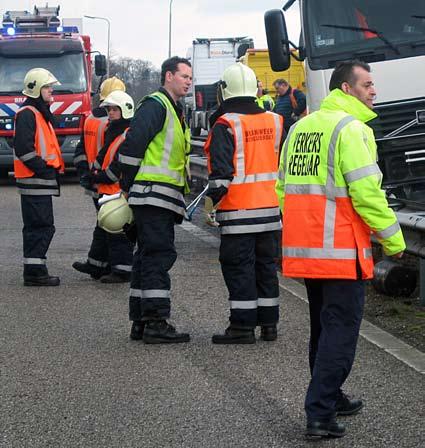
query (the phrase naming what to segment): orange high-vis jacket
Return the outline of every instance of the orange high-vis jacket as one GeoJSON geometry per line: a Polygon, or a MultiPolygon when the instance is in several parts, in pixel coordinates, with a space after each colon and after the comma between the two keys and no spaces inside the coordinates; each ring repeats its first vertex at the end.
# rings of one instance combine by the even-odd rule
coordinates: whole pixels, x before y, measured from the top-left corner
{"type": "MultiPolygon", "coordinates": [[[[31,110],[34,114],[36,122],[35,142],[34,143],[36,154],[44,160],[48,166],[51,166],[61,172],[63,172],[65,167],[57,138],[51,123],[46,121],[41,113],[34,106],[25,106],[18,110],[16,114],[15,119],[19,113],[26,109],[31,110]]],[[[14,172],[16,178],[26,178],[34,176],[35,173],[24,164],[19,158],[15,157],[14,160],[14,172]]]]}
{"type": "Polygon", "coordinates": [[[87,159],[89,166],[92,167],[95,161],[98,154],[104,143],[104,138],[105,130],[108,124],[108,117],[96,117],[91,113],[87,118],[84,124],[84,147],[87,159]]]}
{"type": "MultiPolygon", "coordinates": [[[[278,166],[279,148],[282,135],[283,120],[280,115],[269,112],[261,114],[244,114],[228,113],[218,118],[216,124],[224,124],[232,129],[235,142],[235,148],[233,160],[234,170],[234,177],[229,186],[228,191],[219,204],[218,210],[248,210],[275,207],[279,205],[277,196],[274,190],[278,166]]],[[[211,142],[211,132],[205,145],[205,151],[208,157],[208,169],[211,173],[210,153],[209,149],[211,142]]]]}
{"type": "MultiPolygon", "coordinates": [[[[104,158],[102,165],[102,170],[107,172],[108,169],[113,160],[118,149],[125,139],[127,131],[126,129],[122,134],[116,137],[109,146],[104,158]]],[[[117,193],[121,191],[120,185],[118,181],[112,184],[98,184],[97,190],[99,194],[105,194],[109,195],[117,193]]]]}

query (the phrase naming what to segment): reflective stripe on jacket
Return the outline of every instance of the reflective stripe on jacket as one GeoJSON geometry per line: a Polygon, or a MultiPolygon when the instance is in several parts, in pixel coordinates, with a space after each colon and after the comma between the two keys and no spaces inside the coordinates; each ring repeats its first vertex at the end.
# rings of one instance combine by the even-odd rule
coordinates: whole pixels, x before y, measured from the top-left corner
{"type": "Polygon", "coordinates": [[[144,156],[140,163],[140,167],[135,177],[133,185],[130,190],[129,205],[151,205],[169,209],[180,215],[185,215],[185,206],[183,192],[189,192],[186,176],[186,169],[189,162],[190,144],[190,131],[188,127],[184,130],[174,107],[166,96],[159,91],[149,96],[160,103],[166,110],[166,116],[162,130],[154,137],[147,148],[144,156]],[[157,183],[162,185],[153,185],[157,183]]]}
{"type": "Polygon", "coordinates": [[[103,160],[102,166],[101,168],[106,174],[114,183],[110,184],[98,184],[97,188],[98,194],[105,194],[109,195],[117,193],[121,191],[119,183],[119,179],[115,176],[109,168],[110,165],[114,159],[117,151],[124,140],[127,132],[127,130],[120,135],[115,138],[110,144],[103,160]]]}
{"type": "Polygon", "coordinates": [[[42,114],[33,106],[25,106],[17,111],[16,116],[25,109],[29,109],[34,113],[36,121],[36,129],[34,146],[35,148],[35,154],[27,154],[20,158],[14,156],[14,170],[16,178],[27,178],[33,176],[36,174],[23,163],[32,157],[39,156],[45,161],[48,166],[51,166],[61,172],[64,172],[64,163],[57,138],[51,123],[46,122],[42,114]]]}
{"type": "Polygon", "coordinates": [[[35,118],[35,136],[34,145],[35,151],[18,157],[14,153],[14,173],[19,194],[28,195],[59,195],[59,186],[56,178],[50,179],[38,178],[33,171],[25,165],[25,162],[37,156],[42,158],[48,166],[55,168],[59,172],[64,172],[64,163],[57,138],[51,123],[46,121],[41,113],[34,106],[24,106],[18,110],[15,116],[15,121],[19,113],[26,109],[31,110],[35,118]]]}
{"type": "Polygon", "coordinates": [[[404,240],[394,212],[389,208],[384,193],[380,188],[382,175],[376,162],[376,145],[372,130],[363,123],[375,117],[374,113],[357,99],[336,89],[323,102],[320,110],[301,120],[291,128],[282,151],[276,190],[280,199],[283,215],[283,274],[292,277],[357,279],[357,267],[359,263],[363,279],[373,278],[373,263],[370,236],[371,228],[382,241],[385,250],[389,255],[405,250],[404,240]]]}
{"type": "MultiPolygon", "coordinates": [[[[230,234],[253,233],[276,230],[281,228],[278,200],[274,187],[277,175],[279,148],[283,130],[283,120],[279,115],[269,112],[254,115],[230,113],[222,115],[215,123],[227,125],[233,136],[235,145],[233,154],[234,176],[232,180],[226,179],[216,179],[208,181],[211,188],[216,188],[222,185],[229,189],[219,204],[217,212],[217,220],[220,224],[221,234],[230,234]]],[[[208,168],[211,173],[210,145],[212,132],[210,134],[204,147],[208,158],[208,168]]]]}

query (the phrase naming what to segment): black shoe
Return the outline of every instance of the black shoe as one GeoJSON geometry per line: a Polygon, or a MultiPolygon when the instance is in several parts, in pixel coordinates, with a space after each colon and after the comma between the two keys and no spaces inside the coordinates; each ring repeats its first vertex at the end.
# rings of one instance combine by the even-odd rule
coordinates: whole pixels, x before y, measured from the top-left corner
{"type": "Polygon", "coordinates": [[[362,409],[363,405],[362,400],[356,399],[350,399],[345,393],[341,391],[338,396],[336,403],[335,409],[337,416],[347,416],[354,415],[362,409]]]}
{"type": "Polygon", "coordinates": [[[77,262],[79,261],[72,263],[72,267],[79,272],[84,273],[89,275],[94,279],[99,279],[110,272],[110,268],[100,268],[93,265],[87,262],[77,262]]]}
{"type": "Polygon", "coordinates": [[[114,272],[109,274],[101,276],[100,281],[102,283],[112,284],[119,283],[125,283],[130,282],[131,274],[122,274],[114,273],[114,272]]]}
{"type": "Polygon", "coordinates": [[[151,321],[146,321],[144,328],[143,335],[143,341],[148,344],[176,343],[182,343],[190,341],[190,335],[187,333],[177,333],[175,329],[172,325],[168,324],[166,320],[155,320],[151,321]]]}
{"type": "Polygon", "coordinates": [[[252,344],[256,342],[255,338],[254,329],[241,329],[235,328],[230,325],[225,331],[224,334],[216,334],[212,336],[212,343],[217,344],[252,344]]]}
{"type": "Polygon", "coordinates": [[[277,338],[277,326],[275,325],[268,325],[266,326],[261,326],[261,331],[260,338],[265,341],[275,341],[277,338]]]}
{"type": "Polygon", "coordinates": [[[48,276],[41,276],[43,277],[35,276],[25,276],[24,279],[24,286],[57,286],[61,283],[59,277],[47,275],[48,276]]]}
{"type": "Polygon", "coordinates": [[[135,340],[142,340],[145,326],[145,322],[143,321],[133,321],[131,328],[130,335],[130,339],[135,340]]]}
{"type": "Polygon", "coordinates": [[[310,438],[329,438],[333,437],[336,438],[343,437],[346,433],[344,425],[339,423],[334,420],[332,420],[329,422],[312,421],[307,423],[306,436],[310,438]]]}

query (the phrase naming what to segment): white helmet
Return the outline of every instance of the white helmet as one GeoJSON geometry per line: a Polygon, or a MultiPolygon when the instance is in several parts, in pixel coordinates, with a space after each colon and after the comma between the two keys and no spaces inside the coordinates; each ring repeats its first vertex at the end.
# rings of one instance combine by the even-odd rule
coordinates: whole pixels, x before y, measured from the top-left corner
{"type": "Polygon", "coordinates": [[[24,83],[24,89],[22,92],[25,96],[33,98],[37,98],[40,96],[41,88],[47,86],[55,85],[60,85],[60,83],[51,72],[43,68],[33,68],[25,74],[24,83]]]}
{"type": "Polygon", "coordinates": [[[116,91],[111,92],[100,105],[100,107],[114,106],[118,106],[121,110],[122,116],[125,119],[131,119],[134,115],[134,103],[132,98],[128,94],[124,92],[119,90],[114,90],[116,91]]]}
{"type": "Polygon", "coordinates": [[[230,66],[224,71],[220,85],[221,93],[223,100],[235,97],[257,97],[257,79],[254,71],[243,63],[235,63],[230,66]]]}
{"type": "Polygon", "coordinates": [[[98,223],[100,227],[109,233],[115,234],[123,232],[123,227],[127,224],[131,224],[133,221],[133,213],[122,193],[118,198],[109,200],[102,204],[98,212],[98,223]]]}
{"type": "Polygon", "coordinates": [[[100,87],[100,100],[104,100],[112,91],[118,90],[123,91],[125,92],[126,88],[124,82],[118,78],[114,76],[113,77],[105,79],[102,83],[100,87]]]}

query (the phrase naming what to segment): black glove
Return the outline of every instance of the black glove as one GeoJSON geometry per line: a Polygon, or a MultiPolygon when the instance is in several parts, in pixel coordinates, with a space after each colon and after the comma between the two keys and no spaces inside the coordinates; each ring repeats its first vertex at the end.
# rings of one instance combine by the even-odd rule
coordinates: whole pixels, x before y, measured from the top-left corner
{"type": "Polygon", "coordinates": [[[123,230],[126,236],[132,243],[136,243],[137,241],[137,227],[135,223],[134,222],[130,224],[126,224],[123,226],[123,230]]]}
{"type": "Polygon", "coordinates": [[[87,189],[91,189],[93,185],[94,181],[94,178],[92,173],[89,172],[84,174],[80,177],[80,184],[83,188],[87,189]]]}

